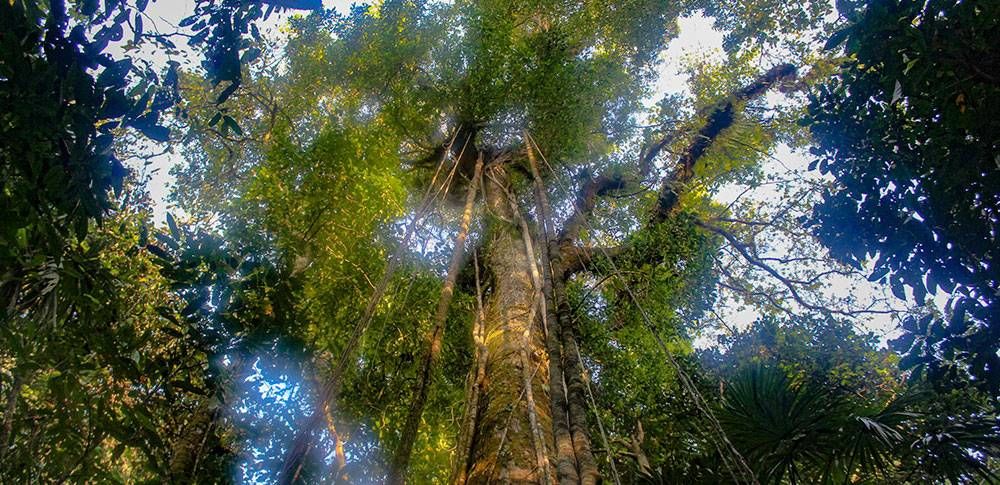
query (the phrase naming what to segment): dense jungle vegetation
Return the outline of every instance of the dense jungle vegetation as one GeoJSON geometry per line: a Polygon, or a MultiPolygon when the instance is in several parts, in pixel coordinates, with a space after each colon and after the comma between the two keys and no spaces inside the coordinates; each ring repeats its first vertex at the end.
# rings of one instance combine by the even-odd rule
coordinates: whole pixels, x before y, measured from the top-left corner
{"type": "Polygon", "coordinates": [[[1000,2],[993,0],[382,0],[349,6],[310,0],[0,0],[0,483],[645,483],[850,484],[1000,483],[1000,2]],[[719,34],[721,48],[675,54],[678,38],[719,34]],[[700,18],[701,32],[681,29],[700,18]]]}

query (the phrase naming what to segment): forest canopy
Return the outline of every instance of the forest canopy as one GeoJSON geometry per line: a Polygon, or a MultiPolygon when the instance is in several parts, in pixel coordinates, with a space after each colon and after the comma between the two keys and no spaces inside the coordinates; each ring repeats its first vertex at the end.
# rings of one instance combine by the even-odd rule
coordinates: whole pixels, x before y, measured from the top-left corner
{"type": "Polygon", "coordinates": [[[1000,483],[1000,268],[1000,53],[1000,1],[554,0],[383,1],[349,6],[314,0],[196,0],[183,7],[165,0],[8,0],[0,8],[0,483],[583,483],[1000,483]],[[719,48],[676,51],[691,36],[718,36],[719,48]]]}

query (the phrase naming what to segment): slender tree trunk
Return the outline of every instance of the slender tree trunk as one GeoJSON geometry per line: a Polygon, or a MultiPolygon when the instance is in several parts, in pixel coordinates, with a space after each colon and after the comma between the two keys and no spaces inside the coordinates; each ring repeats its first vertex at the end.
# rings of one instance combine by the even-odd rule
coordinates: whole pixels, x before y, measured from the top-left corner
{"type": "Polygon", "coordinates": [[[542,259],[545,276],[545,290],[548,301],[550,327],[548,346],[552,361],[552,376],[559,376],[558,388],[562,395],[553,398],[552,413],[556,420],[555,433],[559,479],[562,484],[577,483],[596,484],[600,477],[591,449],[586,420],[586,402],[584,396],[583,368],[577,353],[571,351],[576,346],[574,327],[565,289],[566,272],[559,240],[555,236],[555,231],[550,225],[552,212],[529,135],[525,132],[527,158],[533,178],[542,230],[546,243],[542,259]]]}
{"type": "Polygon", "coordinates": [[[3,464],[8,450],[12,443],[10,443],[13,430],[13,424],[19,396],[23,383],[23,372],[16,367],[13,371],[13,378],[10,390],[8,392],[4,414],[2,430],[0,430],[0,464],[3,464]]]}
{"type": "MultiPolygon", "coordinates": [[[[566,391],[561,359],[561,345],[559,337],[561,330],[552,295],[552,281],[546,248],[543,246],[539,256],[542,261],[542,292],[545,303],[545,320],[547,324],[546,347],[550,357],[549,369],[550,373],[551,413],[553,422],[554,456],[559,484],[565,485],[579,483],[579,477],[567,410],[566,391]]],[[[544,229],[541,236],[544,238],[544,229]]]]}
{"type": "Polygon", "coordinates": [[[536,310],[538,289],[533,285],[531,270],[533,262],[529,259],[520,228],[510,204],[505,167],[498,165],[489,169],[485,183],[487,206],[495,220],[490,229],[486,260],[492,280],[491,290],[486,299],[482,324],[485,355],[484,377],[476,409],[469,412],[477,416],[470,448],[466,483],[542,483],[551,470],[539,470],[538,440],[548,446],[552,441],[552,423],[550,410],[548,353],[536,310]]]}
{"type": "Polygon", "coordinates": [[[479,401],[485,380],[485,368],[486,356],[484,320],[484,309],[478,256],[475,251],[473,254],[475,273],[476,298],[477,304],[473,330],[473,340],[475,347],[474,360],[466,390],[466,407],[463,419],[463,424],[459,438],[459,445],[451,483],[456,484],[462,484],[466,483],[471,463],[471,445],[475,441],[476,425],[479,419],[479,401]]]}
{"type": "Polygon", "coordinates": [[[447,274],[440,295],[432,329],[428,338],[420,372],[420,378],[414,391],[413,400],[403,430],[401,441],[394,456],[388,482],[395,485],[404,483],[407,470],[433,376],[433,369],[440,355],[445,324],[453,295],[455,283],[460,270],[462,257],[474,206],[483,160],[480,155],[475,167],[473,177],[469,182],[466,199],[447,274]]]}
{"type": "Polygon", "coordinates": [[[586,384],[583,378],[584,369],[578,353],[573,351],[576,347],[575,336],[575,326],[565,287],[562,253],[553,242],[549,255],[554,274],[552,285],[557,317],[560,323],[563,367],[567,398],[567,408],[574,451],[578,466],[580,483],[584,485],[596,485],[600,476],[592,451],[587,422],[586,384]]]}
{"type": "Polygon", "coordinates": [[[182,433],[172,445],[172,454],[169,465],[171,482],[176,483],[187,483],[191,482],[196,471],[196,465],[203,451],[204,443],[208,439],[215,413],[207,404],[207,402],[202,402],[198,407],[184,427],[182,433]]]}

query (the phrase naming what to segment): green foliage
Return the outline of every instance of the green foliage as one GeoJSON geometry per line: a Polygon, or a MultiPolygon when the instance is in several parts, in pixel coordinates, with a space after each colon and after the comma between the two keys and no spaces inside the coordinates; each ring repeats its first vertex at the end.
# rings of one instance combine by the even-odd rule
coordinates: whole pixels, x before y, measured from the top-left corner
{"type": "MultiPolygon", "coordinates": [[[[459,214],[453,203],[468,183],[469,159],[483,154],[492,177],[508,169],[513,194],[485,195],[518,204],[529,225],[539,223],[522,175],[526,131],[537,141],[557,223],[573,210],[574,191],[593,173],[643,184],[669,170],[718,104],[755,79],[776,51],[813,66],[813,80],[831,70],[811,35],[823,32],[830,5],[823,2],[510,1],[437,2],[390,0],[337,13],[308,0],[201,0],[173,35],[142,30],[147,2],[80,1],[67,11],[62,2],[0,1],[0,295],[5,303],[0,330],[0,482],[264,482],[273,480],[292,442],[314,413],[326,416],[326,429],[308,429],[312,441],[298,479],[312,483],[343,475],[356,482],[384,481],[386,454],[396,449],[407,413],[459,214]],[[677,17],[704,8],[727,33],[725,61],[687,60],[691,97],[668,93],[646,121],[646,102],[664,46],[677,34],[677,17]],[[184,213],[153,229],[138,188],[118,159],[138,134],[184,153],[173,200],[184,213]],[[150,40],[172,55],[177,34],[204,53],[201,70],[155,72],[144,60],[113,58],[103,51],[111,42],[133,47],[150,40]],[[285,48],[276,52],[256,27],[276,8],[317,9],[289,21],[285,48]],[[670,134],[659,157],[637,178],[638,145],[670,134]],[[439,161],[458,160],[451,183],[428,188],[439,161]],[[341,379],[336,402],[318,402],[332,375],[341,379]],[[366,306],[384,278],[388,287],[365,322],[366,306]],[[340,445],[349,459],[341,471],[330,466],[340,445]],[[398,237],[420,218],[414,240],[398,237]],[[343,376],[332,369],[348,354],[343,376]],[[565,184],[575,166],[583,177],[565,184]],[[356,348],[345,348],[362,329],[356,348]]],[[[588,416],[595,445],[599,422],[609,435],[599,459],[606,472],[613,463],[628,483],[719,483],[731,479],[720,459],[728,438],[764,483],[988,481],[1000,439],[990,399],[968,386],[942,393],[905,387],[895,369],[898,357],[853,330],[853,322],[826,318],[766,319],[723,340],[724,351],[696,351],[693,341],[716,302],[722,238],[698,225],[742,209],[751,220],[765,211],[751,205],[722,208],[710,198],[721,187],[762,182],[761,164],[779,142],[802,142],[796,107],[773,109],[759,98],[727,111],[735,123],[713,136],[676,211],[659,224],[644,226],[655,191],[614,189],[603,195],[576,244],[622,247],[595,253],[568,283],[572,322],[595,402],[588,416]]],[[[929,264],[936,286],[967,292],[948,309],[949,325],[933,318],[907,321],[901,345],[915,348],[902,365],[937,370],[930,360],[961,361],[977,385],[994,374],[992,237],[996,220],[991,184],[995,102],[990,70],[977,71],[954,45],[963,45],[992,68],[989,51],[997,27],[992,4],[932,2],[939,10],[876,2],[861,14],[840,1],[837,9],[853,22],[827,45],[846,44],[850,59],[841,75],[816,93],[810,117],[822,166],[843,184],[817,211],[818,233],[839,257],[857,267],[878,251],[873,279],[888,278],[896,292],[919,284],[929,264]],[[969,171],[946,164],[959,156],[973,161],[969,171]],[[900,222],[893,211],[901,207],[920,218],[900,222]],[[857,214],[867,226],[860,232],[848,225],[857,214]]],[[[443,483],[453,468],[475,346],[472,337],[476,297],[469,262],[459,280],[408,477],[413,483],[443,483]]],[[[487,246],[507,217],[487,209],[470,231],[470,248],[487,246]]]]}
{"type": "MultiPolygon", "coordinates": [[[[234,473],[242,481],[259,480],[262,472],[278,468],[284,457],[282,445],[295,434],[295,425],[317,406],[315,371],[306,358],[308,347],[295,330],[305,319],[299,303],[304,279],[280,258],[275,258],[273,248],[261,247],[259,241],[239,242],[205,230],[187,226],[179,227],[169,218],[170,233],[160,234],[147,247],[157,258],[160,272],[183,302],[176,308],[159,308],[160,313],[179,326],[206,352],[202,403],[214,412],[210,429],[194,436],[198,439],[225,439],[226,446],[213,451],[213,456],[235,462],[225,473],[234,473]],[[287,406],[282,400],[298,401],[300,406],[287,406]]],[[[333,447],[327,438],[310,456],[306,466],[306,477],[324,473],[328,467],[322,464],[324,450],[333,447]]],[[[170,472],[175,472],[178,451],[176,445],[170,472]]],[[[219,480],[203,470],[197,478],[219,480]]]]}
{"type": "Polygon", "coordinates": [[[876,483],[898,480],[963,483],[977,477],[986,480],[994,479],[988,460],[1000,445],[1000,431],[983,395],[968,391],[941,394],[903,387],[888,351],[875,349],[873,338],[855,333],[848,322],[832,320],[819,321],[806,319],[783,322],[768,319],[757,322],[751,329],[725,340],[724,353],[711,352],[705,355],[721,375],[718,417],[726,434],[754,470],[761,483],[840,483],[846,480],[876,483]]]}
{"type": "Polygon", "coordinates": [[[583,156],[606,153],[608,143],[623,135],[652,71],[653,63],[667,33],[673,33],[677,7],[655,2],[630,2],[610,7],[602,2],[588,2],[580,6],[565,4],[528,5],[515,2],[485,2],[447,6],[429,3],[391,1],[367,8],[354,8],[347,17],[312,17],[296,24],[305,42],[292,41],[294,59],[322,58],[326,63],[324,78],[360,96],[346,103],[365,103],[406,128],[419,144],[440,143],[435,122],[447,117],[480,130],[484,141],[500,149],[520,136],[520,128],[530,128],[551,157],[582,160],[583,156]],[[334,38],[313,29],[331,27],[338,37],[334,38]]]}
{"type": "MultiPolygon", "coordinates": [[[[0,320],[0,375],[5,401],[0,438],[0,480],[18,483],[97,480],[138,482],[168,475],[172,442],[183,430],[187,414],[201,399],[197,390],[204,356],[194,342],[183,337],[183,329],[156,312],[175,303],[167,282],[158,276],[148,255],[137,248],[147,217],[141,206],[119,209],[120,202],[137,198],[117,147],[130,128],[159,143],[170,138],[161,118],[178,99],[176,63],[171,63],[161,78],[145,61],[127,58],[116,59],[106,51],[110,43],[123,43],[124,30],[131,25],[139,43],[143,1],[133,6],[120,2],[80,2],[69,7],[63,2],[0,2],[0,117],[0,275],[0,293],[5,301],[0,320]]],[[[219,461],[213,458],[202,469],[211,469],[219,461]]]]}
{"type": "MultiPolygon", "coordinates": [[[[322,7],[321,2],[316,0],[281,1],[275,0],[260,2],[241,0],[198,0],[193,14],[181,20],[178,26],[192,30],[187,42],[190,47],[200,47],[204,43],[205,57],[201,64],[214,88],[225,81],[225,87],[214,100],[216,105],[222,104],[233,95],[243,82],[243,66],[257,59],[261,53],[261,48],[252,44],[263,41],[256,23],[259,19],[267,20],[275,9],[289,8],[293,9],[314,10],[322,7]],[[252,34],[250,39],[243,37],[248,33],[252,34]]],[[[156,36],[157,40],[169,48],[176,47],[163,36],[156,36]]]]}
{"type": "Polygon", "coordinates": [[[609,317],[615,326],[631,325],[641,327],[644,321],[637,305],[641,305],[654,322],[662,322],[666,328],[678,328],[682,321],[690,322],[699,318],[714,302],[714,281],[711,271],[713,260],[712,256],[719,242],[690,223],[694,216],[690,214],[682,214],[652,228],[634,232],[624,246],[628,250],[611,266],[608,262],[599,260],[593,272],[598,275],[613,275],[618,270],[617,276],[608,280],[601,289],[609,309],[609,317]]]}
{"type": "Polygon", "coordinates": [[[813,231],[837,258],[860,269],[870,258],[871,278],[887,284],[898,298],[905,299],[908,286],[917,305],[941,292],[953,295],[944,318],[912,318],[904,324],[906,335],[897,342],[898,349],[908,354],[901,364],[918,378],[923,374],[940,384],[961,381],[970,374],[975,383],[996,393],[1000,387],[1000,359],[997,355],[999,325],[996,308],[1000,273],[997,264],[998,193],[1000,189],[996,160],[1000,90],[992,73],[1000,64],[994,48],[1000,38],[1000,11],[994,2],[892,2],[873,2],[865,8],[846,12],[854,21],[830,39],[829,47],[844,45],[851,58],[839,75],[813,93],[807,120],[817,142],[813,166],[837,179],[837,187],[826,195],[812,217],[813,231]]]}
{"type": "MultiPolygon", "coordinates": [[[[348,441],[346,450],[357,455],[349,473],[355,480],[384,481],[386,458],[383,454],[395,449],[400,439],[401,424],[406,419],[414,381],[419,378],[419,364],[425,345],[424,337],[433,325],[433,314],[441,286],[439,277],[423,268],[416,267],[400,271],[390,287],[390,296],[374,317],[367,341],[358,351],[359,365],[346,377],[341,403],[348,433],[355,438],[348,441]]],[[[466,375],[470,365],[472,308],[473,303],[467,295],[457,294],[446,327],[439,369],[435,374],[418,439],[414,446],[413,465],[409,472],[412,480],[425,483],[445,482],[448,478],[461,419],[466,375]]],[[[346,328],[327,330],[321,341],[336,357],[341,352],[347,326],[357,318],[356,314],[342,317],[346,328]]]]}
{"type": "MultiPolygon", "coordinates": [[[[63,260],[72,261],[39,276],[53,284],[50,307],[11,315],[1,328],[0,363],[8,406],[4,413],[4,450],[0,475],[5,481],[18,482],[97,479],[111,481],[141,481],[169,475],[172,441],[183,432],[186,416],[202,399],[202,367],[206,359],[197,341],[186,336],[186,328],[164,314],[163,310],[180,308],[169,290],[169,281],[159,276],[149,254],[138,250],[144,220],[140,214],[123,213],[106,220],[101,228],[92,228],[86,239],[66,254],[63,260]],[[124,467],[120,457],[129,456],[124,467]]],[[[206,471],[225,455],[216,454],[202,465],[206,471]]]]}
{"type": "MultiPolygon", "coordinates": [[[[794,51],[805,51],[811,49],[816,40],[809,35],[823,27],[834,6],[831,2],[808,0],[790,5],[779,0],[740,0],[732,2],[704,2],[706,13],[715,19],[715,27],[725,33],[723,45],[726,50],[731,52],[748,48],[780,49],[794,51]]],[[[836,5],[838,10],[847,2],[837,0],[836,5]]]]}
{"type": "Polygon", "coordinates": [[[829,318],[805,317],[783,320],[773,317],[766,317],[757,321],[746,331],[719,337],[719,345],[726,352],[709,351],[702,355],[704,365],[718,375],[730,376],[742,366],[753,363],[779,367],[796,381],[808,380],[830,389],[842,389],[847,394],[861,394],[871,399],[895,394],[900,385],[896,369],[898,357],[886,350],[877,350],[877,338],[872,334],[860,334],[854,328],[854,321],[829,318]]]}
{"type": "MultiPolygon", "coordinates": [[[[283,297],[289,309],[266,326],[297,343],[305,364],[283,371],[315,384],[296,386],[306,409],[316,409],[309,390],[326,384],[331,364],[341,357],[394,248],[395,219],[403,218],[413,177],[402,172],[399,150],[404,133],[421,133],[432,120],[420,109],[419,92],[400,80],[391,83],[382,97],[370,94],[383,86],[385,75],[412,67],[412,58],[421,56],[428,42],[419,36],[434,34],[425,14],[408,5],[376,10],[355,9],[350,20],[316,14],[292,23],[299,35],[288,47],[291,68],[287,75],[270,74],[244,79],[243,89],[227,102],[227,112],[241,120],[242,139],[228,136],[211,127],[214,109],[199,80],[192,78],[187,152],[197,161],[179,174],[188,196],[183,206],[203,217],[216,216],[226,230],[224,240],[246,242],[248,255],[265,255],[277,272],[268,287],[294,277],[296,287],[283,297]],[[323,29],[332,26],[341,35],[334,40],[323,29]],[[220,175],[232,182],[223,188],[214,183],[220,175]]],[[[345,473],[354,479],[378,481],[384,477],[384,452],[395,447],[409,397],[441,282],[424,261],[407,259],[389,282],[388,296],[376,308],[367,336],[355,353],[358,364],[345,370],[339,402],[334,404],[337,429],[351,458],[345,473]]],[[[432,389],[412,476],[445,480],[453,447],[469,355],[469,315],[453,310],[442,358],[440,380],[432,389]]],[[[283,416],[283,426],[244,442],[244,447],[265,447],[264,461],[243,459],[241,469],[271,474],[283,460],[282,447],[294,434],[296,417],[268,400],[264,404],[283,416]]],[[[250,307],[236,319],[247,326],[262,308],[250,307]]],[[[238,426],[249,433],[263,424],[250,418],[238,426]]],[[[328,470],[314,457],[309,463],[313,474],[328,470]]],[[[328,453],[334,445],[322,438],[318,445],[328,453]]],[[[469,303],[459,295],[454,306],[467,309],[469,303]]]]}
{"type": "MultiPolygon", "coordinates": [[[[35,279],[47,267],[62,267],[66,249],[84,240],[94,222],[100,223],[115,206],[111,191],[120,196],[128,172],[114,152],[116,137],[127,127],[133,127],[155,141],[166,141],[170,131],[159,124],[160,114],[176,102],[176,65],[172,65],[162,80],[148,67],[143,69],[128,58],[116,60],[103,52],[110,41],[121,39],[123,27],[134,11],[115,2],[99,13],[83,4],[80,19],[72,21],[63,1],[53,1],[47,10],[34,1],[19,1],[0,4],[0,108],[3,114],[0,155],[0,221],[0,266],[4,273],[0,282],[0,292],[11,305],[3,314],[41,306],[41,301],[53,288],[35,279]],[[88,38],[88,29],[99,29],[92,39],[88,38]],[[34,279],[34,286],[26,288],[26,281],[34,279]]],[[[72,268],[73,258],[65,258],[65,266],[72,268]]]]}
{"type": "Polygon", "coordinates": [[[627,253],[615,260],[619,273],[614,273],[606,261],[598,260],[594,275],[618,275],[594,282],[599,288],[576,287],[571,294],[574,308],[580,309],[577,316],[580,335],[580,350],[593,381],[597,414],[591,416],[608,428],[616,466],[634,480],[649,479],[627,455],[640,425],[646,434],[642,449],[650,461],[650,466],[664,476],[698,476],[711,469],[693,461],[713,445],[698,429],[708,424],[680,385],[676,371],[659,349],[657,342],[640,311],[644,311],[686,373],[697,376],[698,370],[690,343],[691,322],[697,320],[714,302],[714,282],[711,277],[712,255],[718,242],[688,223],[690,215],[683,214],[649,230],[637,232],[630,236],[627,253]],[[629,291],[634,295],[642,310],[632,300],[629,291]]]}
{"type": "MultiPolygon", "coordinates": [[[[1000,435],[995,416],[977,411],[944,419],[935,413],[932,395],[900,395],[882,406],[865,406],[811,380],[795,383],[779,368],[756,364],[744,368],[726,387],[718,415],[726,434],[749,462],[762,483],[839,483],[854,477],[862,477],[862,483],[880,483],[906,477],[933,482],[945,480],[958,484],[972,479],[995,480],[986,458],[993,455],[1000,444],[1000,435]]],[[[946,412],[953,413],[959,410],[953,407],[946,412]]]]}

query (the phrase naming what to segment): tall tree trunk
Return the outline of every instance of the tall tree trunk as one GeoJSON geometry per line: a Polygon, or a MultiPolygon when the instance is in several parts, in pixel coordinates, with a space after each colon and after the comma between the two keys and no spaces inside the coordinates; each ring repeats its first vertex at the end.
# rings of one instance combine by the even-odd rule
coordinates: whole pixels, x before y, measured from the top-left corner
{"type": "Polygon", "coordinates": [[[473,251],[475,274],[476,298],[477,303],[473,327],[474,359],[466,391],[466,407],[459,439],[458,451],[451,481],[454,484],[464,484],[467,480],[468,472],[471,467],[471,448],[475,438],[476,426],[479,416],[479,401],[485,380],[485,367],[486,355],[485,340],[483,295],[481,285],[481,277],[477,252],[473,251]]]}
{"type": "Polygon", "coordinates": [[[583,368],[575,349],[575,339],[574,324],[565,291],[565,279],[568,274],[565,270],[561,245],[551,225],[552,211],[541,176],[530,136],[525,131],[526,153],[533,180],[543,236],[547,242],[542,261],[546,278],[544,287],[548,301],[550,328],[548,346],[552,361],[552,375],[560,378],[556,388],[560,394],[552,399],[558,467],[560,482],[564,484],[574,483],[595,484],[599,479],[599,472],[591,450],[586,421],[586,405],[583,395],[583,368]]]}
{"type": "Polygon", "coordinates": [[[7,452],[11,445],[11,439],[13,431],[13,425],[19,396],[24,382],[23,377],[23,371],[17,367],[12,370],[13,378],[10,390],[8,392],[3,419],[3,425],[0,431],[0,464],[4,463],[7,452]]]}
{"type": "Polygon", "coordinates": [[[170,478],[173,483],[190,483],[196,475],[196,466],[204,449],[205,443],[209,438],[215,413],[208,405],[207,400],[199,404],[186,424],[181,434],[172,445],[172,452],[169,464],[170,478]]]}
{"type": "Polygon", "coordinates": [[[511,208],[507,174],[504,166],[499,164],[488,169],[485,183],[487,206],[495,221],[489,232],[486,261],[492,280],[491,290],[486,299],[482,325],[486,352],[485,375],[477,404],[478,409],[469,412],[477,417],[469,456],[466,483],[542,483],[552,470],[539,470],[538,445],[549,447],[552,442],[552,425],[548,387],[549,379],[549,362],[543,332],[535,309],[538,304],[537,289],[532,283],[531,265],[516,215],[511,208]]]}
{"type": "Polygon", "coordinates": [[[563,253],[556,243],[551,243],[549,253],[550,263],[554,276],[552,283],[553,296],[556,307],[556,314],[560,324],[564,379],[567,397],[567,409],[573,446],[579,470],[579,477],[581,485],[596,485],[600,477],[596,462],[592,452],[587,419],[586,383],[583,379],[584,369],[578,352],[575,351],[576,345],[575,321],[569,304],[565,286],[563,253]]]}

